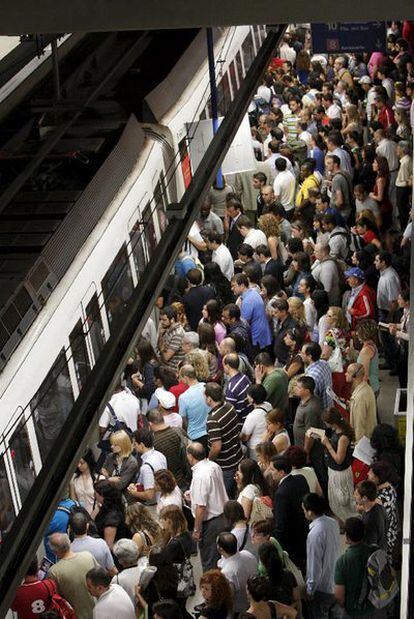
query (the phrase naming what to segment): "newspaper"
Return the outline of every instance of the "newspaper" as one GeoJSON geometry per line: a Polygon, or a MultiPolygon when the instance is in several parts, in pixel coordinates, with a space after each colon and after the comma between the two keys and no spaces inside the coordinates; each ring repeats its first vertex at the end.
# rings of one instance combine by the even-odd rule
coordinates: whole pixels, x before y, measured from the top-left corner
{"type": "Polygon", "coordinates": [[[373,461],[375,455],[375,451],[372,447],[369,439],[364,435],[358,442],[355,446],[353,454],[353,457],[363,462],[364,464],[371,465],[373,461]]]}

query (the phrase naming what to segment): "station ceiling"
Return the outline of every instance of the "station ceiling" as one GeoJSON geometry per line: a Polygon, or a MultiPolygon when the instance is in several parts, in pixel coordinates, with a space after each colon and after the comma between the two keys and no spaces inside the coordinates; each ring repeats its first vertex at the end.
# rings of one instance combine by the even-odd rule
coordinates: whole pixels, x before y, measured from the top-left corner
{"type": "Polygon", "coordinates": [[[393,20],[414,19],[414,2],[410,0],[364,0],[360,2],[336,2],[332,0],[315,0],[311,3],[300,0],[242,0],[238,2],[230,0],[69,0],[2,0],[0,6],[0,34],[78,32],[196,27],[203,26],[220,26],[250,24],[300,23],[315,22],[393,20]]]}

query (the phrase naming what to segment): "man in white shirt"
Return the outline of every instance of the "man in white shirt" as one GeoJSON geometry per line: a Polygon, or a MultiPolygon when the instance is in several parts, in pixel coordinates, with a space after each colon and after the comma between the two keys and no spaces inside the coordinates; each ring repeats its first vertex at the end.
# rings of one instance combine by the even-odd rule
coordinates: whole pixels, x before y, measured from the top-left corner
{"type": "Polygon", "coordinates": [[[131,496],[140,501],[151,505],[155,504],[155,484],[154,473],[163,469],[167,469],[167,461],[164,455],[160,452],[154,449],[154,441],[152,432],[146,429],[141,429],[134,432],[133,446],[136,451],[141,457],[141,464],[137,484],[133,483],[128,486],[128,491],[131,496]]]}
{"type": "Polygon", "coordinates": [[[257,460],[256,447],[262,441],[262,437],[266,429],[266,414],[272,409],[272,405],[266,401],[267,393],[262,384],[251,384],[247,391],[247,399],[250,405],[254,406],[254,410],[247,414],[246,418],[243,424],[240,437],[243,442],[247,442],[249,453],[249,457],[254,460],[257,460]]]}
{"type": "Polygon", "coordinates": [[[107,430],[108,426],[113,425],[114,414],[118,420],[125,423],[129,429],[133,432],[137,429],[137,422],[140,411],[140,403],[138,399],[128,388],[124,387],[119,383],[115,389],[115,391],[110,400],[108,405],[105,408],[99,420],[99,427],[101,436],[103,436],[107,430]]]}
{"type": "Polygon", "coordinates": [[[222,272],[229,281],[230,281],[234,274],[234,265],[232,256],[229,250],[222,242],[222,236],[216,232],[209,232],[207,239],[207,248],[212,251],[212,261],[218,264],[222,272]]]}
{"type": "Polygon", "coordinates": [[[294,201],[296,184],[296,180],[294,174],[288,170],[285,158],[279,157],[275,162],[275,166],[277,174],[273,184],[273,188],[275,197],[275,200],[281,203],[288,215],[287,217],[290,221],[290,213],[294,208],[294,201]]]}
{"type": "Polygon", "coordinates": [[[248,609],[249,605],[246,589],[247,580],[256,574],[257,570],[257,559],[253,554],[245,550],[237,551],[237,540],[234,534],[226,532],[221,532],[217,539],[217,547],[221,557],[217,565],[232,587],[234,596],[233,601],[233,610],[235,614],[243,613],[248,609]]]}
{"type": "Polygon", "coordinates": [[[389,197],[394,207],[396,207],[396,180],[398,172],[399,162],[397,154],[397,143],[387,138],[384,129],[377,129],[374,133],[374,140],[377,145],[376,154],[383,156],[387,159],[390,175],[389,190],[389,197]]]}
{"type": "Polygon", "coordinates": [[[366,112],[368,124],[371,122],[373,116],[376,94],[375,86],[372,85],[371,78],[368,76],[364,76],[358,81],[361,85],[362,90],[366,93],[366,98],[364,102],[366,107],[366,112]]]}
{"type": "Polygon", "coordinates": [[[96,603],[93,610],[93,619],[108,619],[112,617],[119,619],[135,619],[135,608],[130,598],[123,588],[117,584],[111,584],[111,577],[101,566],[90,570],[86,575],[86,585],[91,596],[97,599],[96,603]]]}
{"type": "Polygon", "coordinates": [[[341,119],[342,112],[340,107],[333,101],[333,97],[332,93],[326,93],[323,97],[323,105],[325,109],[327,117],[331,120],[336,118],[337,119],[341,119]]]}
{"type": "Polygon", "coordinates": [[[203,572],[216,567],[219,556],[216,544],[217,535],[225,529],[225,523],[223,514],[224,504],[229,500],[224,484],[222,468],[214,462],[206,458],[206,451],[201,443],[189,443],[187,447],[187,458],[192,470],[193,475],[189,492],[185,494],[185,498],[191,502],[191,509],[194,519],[193,539],[199,543],[200,556],[203,569],[203,572]]]}
{"type": "Polygon", "coordinates": [[[287,60],[294,64],[296,57],[296,52],[290,45],[291,38],[289,34],[283,36],[283,41],[279,49],[279,55],[281,59],[287,60]]]}
{"type": "MultiPolygon", "coordinates": [[[[396,271],[391,265],[392,261],[392,257],[390,253],[385,251],[380,251],[375,257],[374,264],[380,275],[378,283],[377,294],[378,321],[385,323],[393,322],[394,314],[398,305],[397,300],[401,290],[401,284],[400,279],[396,271]]],[[[388,331],[380,330],[380,337],[382,341],[386,362],[386,366],[380,366],[381,369],[394,369],[397,357],[397,353],[395,339],[390,335],[388,331]]]]}
{"type": "Polygon", "coordinates": [[[240,233],[244,238],[244,243],[249,245],[255,250],[257,246],[262,244],[267,245],[267,239],[265,234],[261,230],[253,228],[252,223],[248,216],[243,215],[238,219],[236,224],[238,228],[240,233]]]}

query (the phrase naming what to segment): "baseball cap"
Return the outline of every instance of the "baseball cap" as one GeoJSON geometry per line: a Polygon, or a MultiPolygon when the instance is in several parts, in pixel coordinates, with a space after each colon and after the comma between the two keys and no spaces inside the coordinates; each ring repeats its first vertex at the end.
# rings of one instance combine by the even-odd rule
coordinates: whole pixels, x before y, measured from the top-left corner
{"type": "Polygon", "coordinates": [[[368,76],[364,76],[360,78],[359,81],[360,84],[371,84],[371,78],[368,76]]]}
{"type": "Polygon", "coordinates": [[[154,394],[158,401],[161,406],[166,409],[170,409],[176,406],[176,400],[175,395],[161,387],[156,389],[154,394]]]}
{"type": "Polygon", "coordinates": [[[361,280],[364,280],[365,278],[364,272],[358,267],[353,267],[345,271],[345,278],[354,277],[355,277],[361,280]]]}

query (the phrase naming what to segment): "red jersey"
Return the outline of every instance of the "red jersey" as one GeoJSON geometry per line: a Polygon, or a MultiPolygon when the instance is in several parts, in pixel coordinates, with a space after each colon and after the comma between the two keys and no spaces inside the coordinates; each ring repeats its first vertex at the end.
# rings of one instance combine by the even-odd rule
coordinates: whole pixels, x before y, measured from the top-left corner
{"type": "Polygon", "coordinates": [[[384,129],[384,130],[395,124],[395,120],[394,113],[391,107],[387,106],[385,106],[379,111],[378,116],[378,122],[380,122],[384,129]]]}
{"type": "Polygon", "coordinates": [[[180,382],[176,385],[172,386],[169,390],[175,397],[176,399],[176,403],[175,407],[171,409],[171,413],[172,412],[178,413],[178,397],[188,389],[188,385],[185,384],[181,382],[180,382]]]}
{"type": "Polygon", "coordinates": [[[355,329],[359,321],[363,319],[375,319],[376,294],[374,290],[373,290],[364,283],[363,287],[353,301],[351,308],[355,311],[351,314],[352,318],[351,328],[355,329]]]}
{"type": "Polygon", "coordinates": [[[56,593],[57,589],[53,580],[48,579],[49,590],[44,581],[37,580],[32,582],[25,582],[17,589],[15,598],[12,604],[11,609],[18,614],[18,619],[37,619],[40,614],[48,610],[51,602],[51,592],[56,593]]]}

